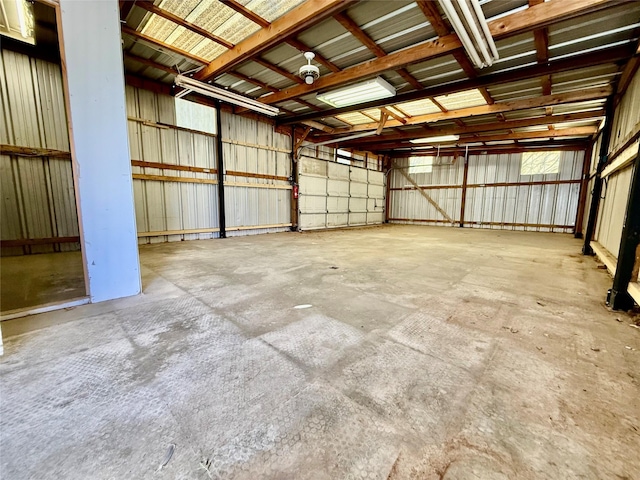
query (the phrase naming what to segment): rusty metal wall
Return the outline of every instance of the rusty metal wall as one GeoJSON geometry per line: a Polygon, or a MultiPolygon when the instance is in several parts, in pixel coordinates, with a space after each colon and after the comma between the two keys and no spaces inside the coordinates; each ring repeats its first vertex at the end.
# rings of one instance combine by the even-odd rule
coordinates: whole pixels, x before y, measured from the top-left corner
{"type": "MultiPolygon", "coordinates": [[[[2,193],[2,210],[0,218],[0,229],[2,240],[49,239],[64,237],[78,237],[78,223],[71,162],[67,159],[38,156],[16,156],[0,155],[0,186],[2,193]]],[[[69,141],[61,73],[59,65],[31,58],[25,55],[2,49],[0,53],[0,92],[2,104],[2,122],[0,143],[14,146],[52,149],[69,152],[69,141]]],[[[78,242],[65,243],[55,243],[2,248],[2,256],[23,254],[78,250],[80,246],[78,242]]]]}
{"type": "MultiPolygon", "coordinates": [[[[470,155],[468,162],[467,184],[463,223],[465,227],[537,231],[572,232],[575,224],[582,166],[584,152],[561,151],[559,174],[521,176],[520,171],[522,153],[479,155],[470,155]]],[[[442,157],[435,159],[431,173],[417,173],[409,175],[419,186],[423,194],[402,173],[408,173],[409,159],[398,159],[390,175],[390,221],[398,223],[444,225],[459,225],[462,217],[462,201],[464,166],[464,158],[442,157]],[[439,206],[440,212],[425,196],[439,206]]]]}

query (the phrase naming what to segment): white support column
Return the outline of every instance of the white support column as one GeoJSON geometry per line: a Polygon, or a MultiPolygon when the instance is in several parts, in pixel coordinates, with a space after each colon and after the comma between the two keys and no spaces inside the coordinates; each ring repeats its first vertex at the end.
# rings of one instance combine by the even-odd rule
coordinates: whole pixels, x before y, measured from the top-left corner
{"type": "Polygon", "coordinates": [[[141,287],[127,124],[119,10],[118,0],[59,0],[58,21],[73,165],[82,248],[88,292],[92,302],[96,302],[139,294],[141,287]]]}

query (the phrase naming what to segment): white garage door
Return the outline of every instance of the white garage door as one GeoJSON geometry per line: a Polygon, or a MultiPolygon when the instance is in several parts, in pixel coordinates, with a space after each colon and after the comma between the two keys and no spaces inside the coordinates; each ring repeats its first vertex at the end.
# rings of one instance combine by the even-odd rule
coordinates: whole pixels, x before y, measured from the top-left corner
{"type": "Polygon", "coordinates": [[[384,221],[385,192],[384,173],[371,170],[303,156],[298,162],[299,180],[299,214],[298,221],[300,230],[318,229],[379,224],[384,221]]]}

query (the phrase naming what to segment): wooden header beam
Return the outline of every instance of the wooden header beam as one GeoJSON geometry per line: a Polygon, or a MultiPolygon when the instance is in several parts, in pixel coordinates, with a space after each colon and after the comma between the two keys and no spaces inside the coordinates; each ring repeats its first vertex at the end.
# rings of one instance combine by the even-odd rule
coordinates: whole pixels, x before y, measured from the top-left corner
{"type": "Polygon", "coordinates": [[[262,29],[241,42],[231,49],[210,62],[207,66],[195,75],[196,80],[206,80],[227,71],[248,59],[268,49],[303,30],[348,7],[352,0],[308,0],[270,24],[268,28],[262,29]]]}
{"type": "MultiPolygon", "coordinates": [[[[463,48],[456,34],[450,34],[432,41],[410,47],[344,70],[339,72],[323,76],[311,85],[298,85],[282,91],[278,94],[266,96],[260,100],[266,103],[272,104],[328,88],[333,88],[343,84],[371,77],[386,71],[404,67],[410,64],[436,58],[463,48]]],[[[489,23],[489,30],[494,38],[498,39],[533,30],[553,23],[607,7],[614,3],[612,0],[585,0],[581,1],[546,2],[527,9],[493,21],[489,23]]],[[[220,67],[207,72],[208,77],[224,69],[220,67]]],[[[228,68],[234,65],[228,64],[223,67],[228,68]]]]}
{"type": "Polygon", "coordinates": [[[628,46],[619,46],[597,52],[574,56],[570,61],[565,60],[535,65],[501,73],[490,74],[471,79],[466,79],[413,92],[404,93],[393,97],[351,106],[329,109],[319,113],[310,113],[301,115],[284,117],[276,122],[281,125],[287,125],[297,123],[303,120],[311,120],[338,115],[364,109],[378,108],[383,106],[396,105],[411,101],[419,100],[431,97],[449,94],[480,87],[496,85],[514,82],[526,79],[599,65],[615,63],[628,59],[632,52],[628,46]]]}

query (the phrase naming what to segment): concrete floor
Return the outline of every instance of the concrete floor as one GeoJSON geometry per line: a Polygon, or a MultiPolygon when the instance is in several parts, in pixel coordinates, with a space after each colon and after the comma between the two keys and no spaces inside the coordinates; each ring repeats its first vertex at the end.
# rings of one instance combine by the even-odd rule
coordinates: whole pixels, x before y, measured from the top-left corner
{"type": "Polygon", "coordinates": [[[294,233],[144,246],[140,249],[145,293],[138,297],[80,307],[26,319],[37,330],[5,339],[5,355],[0,362],[0,477],[10,479],[36,478],[353,479],[640,479],[640,330],[629,327],[630,316],[607,311],[602,300],[611,280],[593,259],[579,255],[580,242],[565,235],[386,225],[380,228],[298,234],[294,233]]]}
{"type": "Polygon", "coordinates": [[[72,299],[85,296],[86,294],[81,252],[66,252],[5,257],[0,257],[0,312],[4,312],[38,306],[55,302],[61,302],[72,299]]]}

